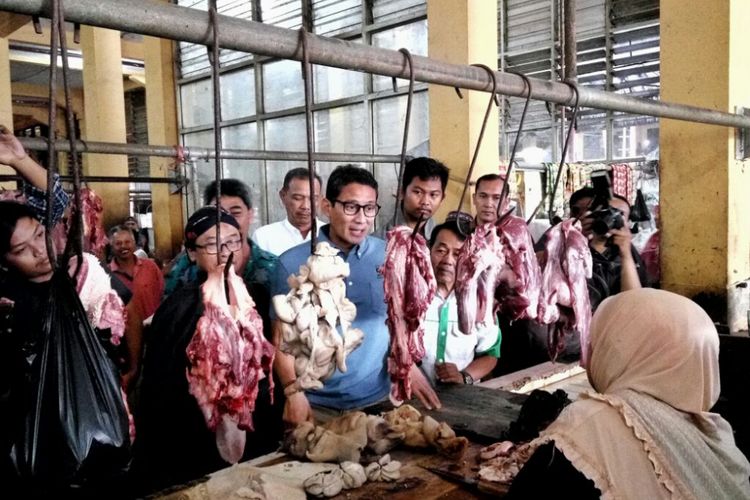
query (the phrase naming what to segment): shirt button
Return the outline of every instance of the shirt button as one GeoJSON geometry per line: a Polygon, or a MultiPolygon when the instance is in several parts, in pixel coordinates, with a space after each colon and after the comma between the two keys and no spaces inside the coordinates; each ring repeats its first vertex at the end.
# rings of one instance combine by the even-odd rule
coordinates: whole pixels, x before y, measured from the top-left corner
{"type": "Polygon", "coordinates": [[[353,282],[349,281],[348,284],[349,286],[353,286],[353,282]]]}

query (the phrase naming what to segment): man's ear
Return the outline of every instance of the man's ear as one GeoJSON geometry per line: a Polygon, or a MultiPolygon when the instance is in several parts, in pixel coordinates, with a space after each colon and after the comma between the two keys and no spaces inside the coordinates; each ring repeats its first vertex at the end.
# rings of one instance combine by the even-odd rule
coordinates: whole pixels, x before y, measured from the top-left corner
{"type": "Polygon", "coordinates": [[[193,263],[197,262],[196,261],[196,250],[192,249],[186,248],[186,253],[190,262],[193,263]]]}
{"type": "Polygon", "coordinates": [[[320,201],[320,207],[322,211],[329,220],[330,220],[330,212],[332,208],[332,204],[331,201],[326,198],[322,198],[320,201]]]}
{"type": "Polygon", "coordinates": [[[279,197],[283,204],[284,198],[284,196],[286,192],[285,189],[282,188],[279,192],[278,191],[279,197]]]}

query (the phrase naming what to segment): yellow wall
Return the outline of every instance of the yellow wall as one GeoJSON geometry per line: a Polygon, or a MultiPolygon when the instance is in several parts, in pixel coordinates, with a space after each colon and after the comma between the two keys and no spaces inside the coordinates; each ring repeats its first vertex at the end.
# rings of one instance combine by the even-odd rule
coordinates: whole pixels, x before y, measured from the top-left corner
{"type": "MultiPolygon", "coordinates": [[[[662,287],[690,296],[702,291],[724,294],[730,284],[750,277],[750,236],[746,222],[750,208],[750,178],[747,173],[748,163],[735,161],[735,130],[724,127],[665,120],[660,121],[660,188],[662,236],[662,287]]],[[[661,0],[661,96],[663,100],[733,112],[736,105],[750,106],[750,61],[746,54],[750,39],[747,21],[750,17],[750,3],[745,0],[716,0],[711,2],[675,0],[661,0]]]]}
{"type": "MultiPolygon", "coordinates": [[[[82,26],[81,31],[81,44],[84,62],[83,67],[85,116],[82,128],[85,140],[122,143],[126,142],[125,108],[121,62],[120,33],[112,30],[82,26]]],[[[129,213],[128,183],[91,183],[91,187],[104,199],[104,223],[107,228],[121,222],[129,213]]],[[[85,154],[84,159],[84,174],[89,175],[128,176],[127,156],[85,154]]]]}
{"type": "MultiPolygon", "coordinates": [[[[173,45],[171,41],[145,36],[146,96],[149,144],[158,145],[178,145],[176,101],[173,65],[173,45]]],[[[179,249],[182,240],[183,220],[181,194],[170,194],[173,186],[165,184],[153,184],[151,188],[153,213],[153,225],[155,237],[155,249],[159,257],[166,258],[173,256],[179,249]]],[[[173,159],[152,157],[150,161],[150,174],[155,177],[168,177],[173,159]]]]}
{"type": "MultiPolygon", "coordinates": [[[[463,91],[464,99],[459,99],[452,88],[429,84],[430,155],[446,164],[452,170],[446,198],[435,218],[441,221],[449,211],[456,210],[475,147],[488,101],[490,93],[469,91],[463,91]]],[[[428,10],[428,57],[458,64],[484,63],[491,68],[497,68],[497,6],[495,2],[481,1],[429,0],[427,4],[428,10]]],[[[486,173],[498,171],[498,109],[494,106],[490,117],[472,180],[486,173]]],[[[464,199],[463,210],[470,212],[471,208],[471,187],[464,199]]]]}

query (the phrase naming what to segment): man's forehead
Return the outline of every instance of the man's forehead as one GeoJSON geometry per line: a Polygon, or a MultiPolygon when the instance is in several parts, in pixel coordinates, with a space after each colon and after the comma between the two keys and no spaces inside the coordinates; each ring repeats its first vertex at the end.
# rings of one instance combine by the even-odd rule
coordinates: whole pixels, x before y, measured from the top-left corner
{"type": "Polygon", "coordinates": [[[370,186],[357,183],[350,183],[342,187],[338,199],[342,201],[352,201],[362,203],[373,202],[373,203],[377,201],[377,191],[370,186]]]}
{"type": "Polygon", "coordinates": [[[482,181],[476,189],[476,193],[497,194],[501,194],[504,186],[504,181],[499,179],[498,180],[488,181],[482,181]]]}
{"type": "Polygon", "coordinates": [[[442,184],[440,178],[436,176],[425,179],[420,178],[415,176],[410,182],[407,188],[412,187],[419,187],[423,189],[430,190],[435,190],[442,191],[442,184]]]}
{"type": "Polygon", "coordinates": [[[459,238],[452,230],[443,228],[445,229],[441,229],[436,238],[434,247],[441,245],[452,247],[458,246],[459,247],[463,246],[463,242],[459,238]]]}
{"type": "Polygon", "coordinates": [[[134,240],[135,238],[132,231],[132,230],[127,229],[129,230],[121,230],[117,231],[114,235],[114,239],[117,240],[130,240],[130,239],[134,240]]]}
{"type": "Polygon", "coordinates": [[[234,196],[221,196],[220,200],[220,204],[222,208],[228,211],[237,210],[247,210],[248,208],[242,200],[241,198],[234,196]]]}
{"type": "MultiPolygon", "coordinates": [[[[288,192],[293,193],[300,193],[309,194],[309,180],[300,178],[293,178],[290,182],[288,188],[288,192]]],[[[315,179],[314,187],[316,192],[320,192],[320,183],[315,179]]]]}
{"type": "Polygon", "coordinates": [[[628,212],[630,208],[628,203],[618,198],[612,198],[610,201],[610,205],[619,210],[623,212],[628,212]]]}

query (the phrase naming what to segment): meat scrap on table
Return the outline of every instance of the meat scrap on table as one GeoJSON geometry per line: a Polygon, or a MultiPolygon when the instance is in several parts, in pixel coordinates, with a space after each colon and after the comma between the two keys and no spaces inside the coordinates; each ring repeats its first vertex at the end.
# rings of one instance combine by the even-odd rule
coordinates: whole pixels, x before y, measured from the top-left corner
{"type": "Polygon", "coordinates": [[[294,388],[302,390],[323,388],[323,382],[333,374],[336,368],[346,373],[346,357],[363,342],[364,334],[360,329],[350,327],[356,316],[356,307],[346,296],[346,285],[344,279],[350,274],[349,265],[338,255],[338,251],[326,242],[320,242],[305,264],[300,266],[298,274],[289,276],[290,291],[285,295],[276,295],[272,300],[277,317],[281,321],[282,333],[281,351],[293,356],[296,376],[294,388]],[[336,329],[341,324],[341,335],[336,329]]]}
{"type": "Polygon", "coordinates": [[[426,241],[422,235],[405,226],[397,226],[387,233],[386,255],[382,270],[384,281],[384,291],[387,308],[387,323],[390,335],[390,348],[388,362],[388,369],[392,383],[390,398],[394,406],[412,398],[409,373],[413,364],[421,361],[425,354],[423,342],[424,331],[423,326],[424,318],[437,290],[437,284],[432,267],[426,241]]]}
{"type": "Polygon", "coordinates": [[[242,279],[237,276],[230,264],[225,278],[223,265],[210,273],[201,290],[206,310],[198,322],[196,332],[187,348],[187,355],[190,365],[187,375],[190,392],[197,400],[209,429],[215,431],[217,447],[222,457],[229,463],[237,463],[242,456],[245,445],[245,430],[252,430],[252,417],[258,392],[258,383],[270,372],[273,361],[274,351],[272,344],[264,338],[262,321],[242,279]]]}
{"type": "Polygon", "coordinates": [[[322,425],[316,425],[311,422],[304,422],[288,433],[283,444],[283,449],[291,455],[300,458],[305,458],[314,462],[359,462],[364,453],[381,455],[400,445],[411,448],[433,449],[450,458],[457,459],[463,455],[468,446],[468,440],[463,437],[457,437],[454,431],[445,422],[438,422],[429,416],[423,415],[410,405],[406,404],[379,416],[370,415],[357,411],[347,413],[322,425]]]}

